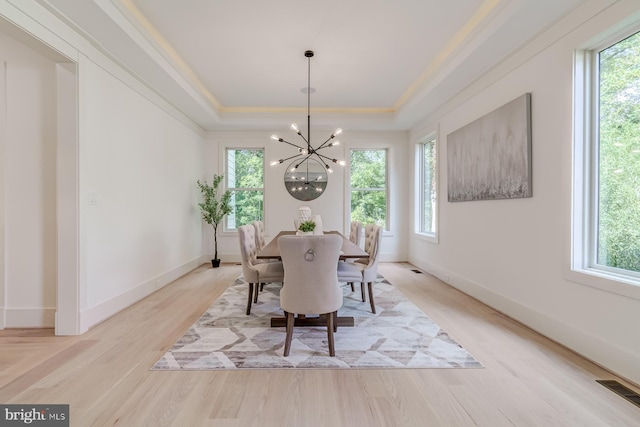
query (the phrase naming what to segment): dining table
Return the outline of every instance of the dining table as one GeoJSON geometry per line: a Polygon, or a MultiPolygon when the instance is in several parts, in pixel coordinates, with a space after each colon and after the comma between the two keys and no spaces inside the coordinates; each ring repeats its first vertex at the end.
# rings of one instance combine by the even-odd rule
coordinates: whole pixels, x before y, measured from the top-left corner
{"type": "MultiPolygon", "coordinates": [[[[327,231],[323,234],[336,234],[342,236],[342,245],[340,255],[341,262],[351,259],[369,259],[369,254],[357,245],[352,242],[348,238],[338,231],[327,231]]],[[[295,235],[297,231],[288,230],[280,232],[266,245],[256,254],[256,259],[270,259],[281,260],[280,252],[278,244],[278,240],[281,236],[288,235],[295,235]]],[[[295,320],[294,326],[326,326],[326,320],[323,316],[313,317],[309,317],[303,314],[298,314],[295,320]]],[[[344,326],[352,328],[355,324],[355,320],[353,316],[337,316],[334,323],[336,327],[344,326]]],[[[271,327],[286,327],[286,317],[283,316],[271,317],[271,327]]]]}

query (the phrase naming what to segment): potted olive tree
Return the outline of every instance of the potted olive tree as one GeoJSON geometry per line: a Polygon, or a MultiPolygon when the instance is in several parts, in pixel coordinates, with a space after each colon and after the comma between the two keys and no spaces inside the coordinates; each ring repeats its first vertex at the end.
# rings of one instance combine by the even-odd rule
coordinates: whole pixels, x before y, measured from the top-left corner
{"type": "Polygon", "coordinates": [[[203,184],[200,180],[196,181],[204,200],[198,204],[201,210],[203,220],[208,224],[213,225],[214,235],[214,259],[212,259],[212,267],[215,268],[219,267],[220,263],[218,256],[217,233],[218,226],[226,215],[232,212],[230,204],[231,193],[228,189],[219,197],[219,186],[223,179],[223,175],[214,174],[211,186],[205,180],[203,184]]]}

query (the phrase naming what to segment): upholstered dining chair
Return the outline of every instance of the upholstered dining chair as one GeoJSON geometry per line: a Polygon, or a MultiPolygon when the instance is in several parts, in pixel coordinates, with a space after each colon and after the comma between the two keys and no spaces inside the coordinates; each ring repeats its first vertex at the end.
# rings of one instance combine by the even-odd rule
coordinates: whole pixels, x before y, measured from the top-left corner
{"type": "Polygon", "coordinates": [[[260,283],[275,282],[283,282],[284,277],[283,264],[279,261],[274,262],[258,263],[256,257],[257,251],[254,225],[251,224],[238,227],[238,232],[240,248],[242,259],[242,268],[244,280],[248,282],[249,286],[246,314],[250,315],[252,300],[257,303],[260,283]]]}
{"type": "Polygon", "coordinates": [[[254,221],[251,223],[254,228],[255,233],[255,237],[256,247],[258,251],[262,250],[266,244],[264,232],[265,232],[264,227],[264,223],[261,221],[254,221]]]}
{"type": "Polygon", "coordinates": [[[352,221],[350,225],[350,229],[349,240],[353,243],[358,246],[360,246],[361,237],[362,233],[362,223],[358,221],[352,221]]]}
{"type": "MultiPolygon", "coordinates": [[[[266,244],[265,240],[264,229],[264,223],[261,221],[254,221],[250,224],[254,227],[255,235],[256,247],[257,251],[262,250],[266,244]]],[[[272,259],[256,259],[254,263],[264,263],[266,262],[277,261],[272,259]]],[[[261,292],[266,282],[261,282],[259,286],[259,291],[261,292]]],[[[257,301],[257,298],[254,300],[257,301]]]]}
{"type": "MultiPolygon", "coordinates": [[[[265,247],[266,243],[265,236],[264,223],[261,221],[254,221],[250,224],[254,227],[255,235],[256,250],[261,251],[265,247]]],[[[276,261],[271,259],[256,259],[255,263],[262,263],[276,261]]]]}
{"type": "Polygon", "coordinates": [[[365,228],[365,250],[369,255],[369,259],[359,259],[352,263],[346,263],[342,262],[338,264],[338,278],[340,282],[346,282],[351,283],[357,281],[361,283],[361,293],[362,301],[366,302],[365,293],[365,283],[367,284],[370,303],[372,313],[376,313],[373,289],[373,283],[376,279],[379,256],[382,239],[382,227],[372,224],[367,224],[365,228]]]}
{"type": "Polygon", "coordinates": [[[321,235],[324,234],[324,230],[321,215],[313,215],[311,220],[315,223],[315,228],[313,234],[317,235],[321,235]]]}
{"type": "Polygon", "coordinates": [[[318,314],[326,317],[327,323],[328,344],[330,356],[335,356],[334,339],[333,335],[335,325],[334,321],[338,310],[343,305],[343,293],[340,287],[336,273],[342,244],[342,237],[338,235],[312,235],[308,236],[282,236],[277,240],[285,272],[283,288],[280,293],[280,304],[286,315],[286,336],[284,352],[284,356],[288,356],[290,351],[295,319],[294,315],[318,314]]]}
{"type": "MultiPolygon", "coordinates": [[[[360,246],[361,237],[362,233],[362,223],[358,221],[352,221],[350,224],[349,240],[356,245],[360,246]]],[[[347,283],[351,288],[351,292],[355,291],[354,285],[353,281],[347,283]]],[[[353,262],[353,259],[348,259],[347,262],[353,262]]]]}

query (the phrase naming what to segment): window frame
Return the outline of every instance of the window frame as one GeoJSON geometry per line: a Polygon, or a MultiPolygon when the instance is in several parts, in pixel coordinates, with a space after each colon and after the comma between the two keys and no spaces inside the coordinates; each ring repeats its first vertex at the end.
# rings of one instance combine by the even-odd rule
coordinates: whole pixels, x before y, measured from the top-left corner
{"type": "Polygon", "coordinates": [[[632,271],[597,264],[599,173],[598,169],[599,145],[599,52],[640,31],[637,24],[632,28],[630,27],[601,39],[598,43],[575,51],[574,60],[573,93],[574,97],[573,150],[573,170],[571,194],[571,230],[569,268],[565,275],[566,280],[640,300],[640,274],[632,271]]]}
{"type": "Polygon", "coordinates": [[[416,201],[414,207],[414,217],[415,221],[414,228],[414,233],[418,238],[436,243],[438,243],[439,205],[439,193],[438,189],[439,181],[438,177],[439,171],[439,142],[437,136],[437,132],[433,132],[418,140],[415,145],[415,172],[414,177],[415,181],[414,190],[415,188],[414,200],[416,201]],[[423,215],[424,198],[425,192],[423,186],[424,182],[425,168],[424,154],[425,145],[433,142],[433,149],[435,149],[433,179],[436,187],[434,200],[433,213],[433,229],[429,231],[424,230],[423,226],[424,214],[423,215]]]}
{"type": "Polygon", "coordinates": [[[390,182],[389,184],[390,177],[389,175],[390,151],[388,147],[370,147],[365,146],[361,147],[353,147],[349,148],[349,168],[347,178],[347,192],[346,196],[347,202],[345,207],[347,210],[347,225],[352,221],[351,212],[352,190],[362,191],[385,191],[385,223],[383,227],[383,234],[390,231],[390,182]],[[355,188],[351,186],[351,179],[352,175],[351,166],[351,156],[354,151],[385,151],[385,184],[384,189],[374,188],[355,188]]]}
{"type": "MultiPolygon", "coordinates": [[[[263,196],[262,209],[262,221],[264,222],[266,211],[265,207],[266,191],[266,187],[265,183],[266,179],[266,152],[265,147],[245,146],[232,145],[223,147],[223,165],[225,177],[224,182],[224,189],[232,191],[262,191],[263,196]],[[238,150],[249,151],[262,151],[263,155],[262,169],[263,185],[261,188],[255,187],[240,188],[236,187],[229,187],[229,151],[240,151],[238,150]]],[[[228,218],[223,219],[223,226],[222,233],[237,233],[237,228],[228,228],[228,218]]]]}

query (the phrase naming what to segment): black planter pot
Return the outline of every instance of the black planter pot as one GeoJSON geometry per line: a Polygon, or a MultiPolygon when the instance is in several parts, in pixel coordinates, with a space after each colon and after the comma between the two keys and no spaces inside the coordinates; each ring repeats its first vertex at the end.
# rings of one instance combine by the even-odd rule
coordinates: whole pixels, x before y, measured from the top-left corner
{"type": "Polygon", "coordinates": [[[211,261],[213,269],[214,268],[218,268],[220,265],[220,261],[221,263],[220,259],[212,259],[211,261]]]}

